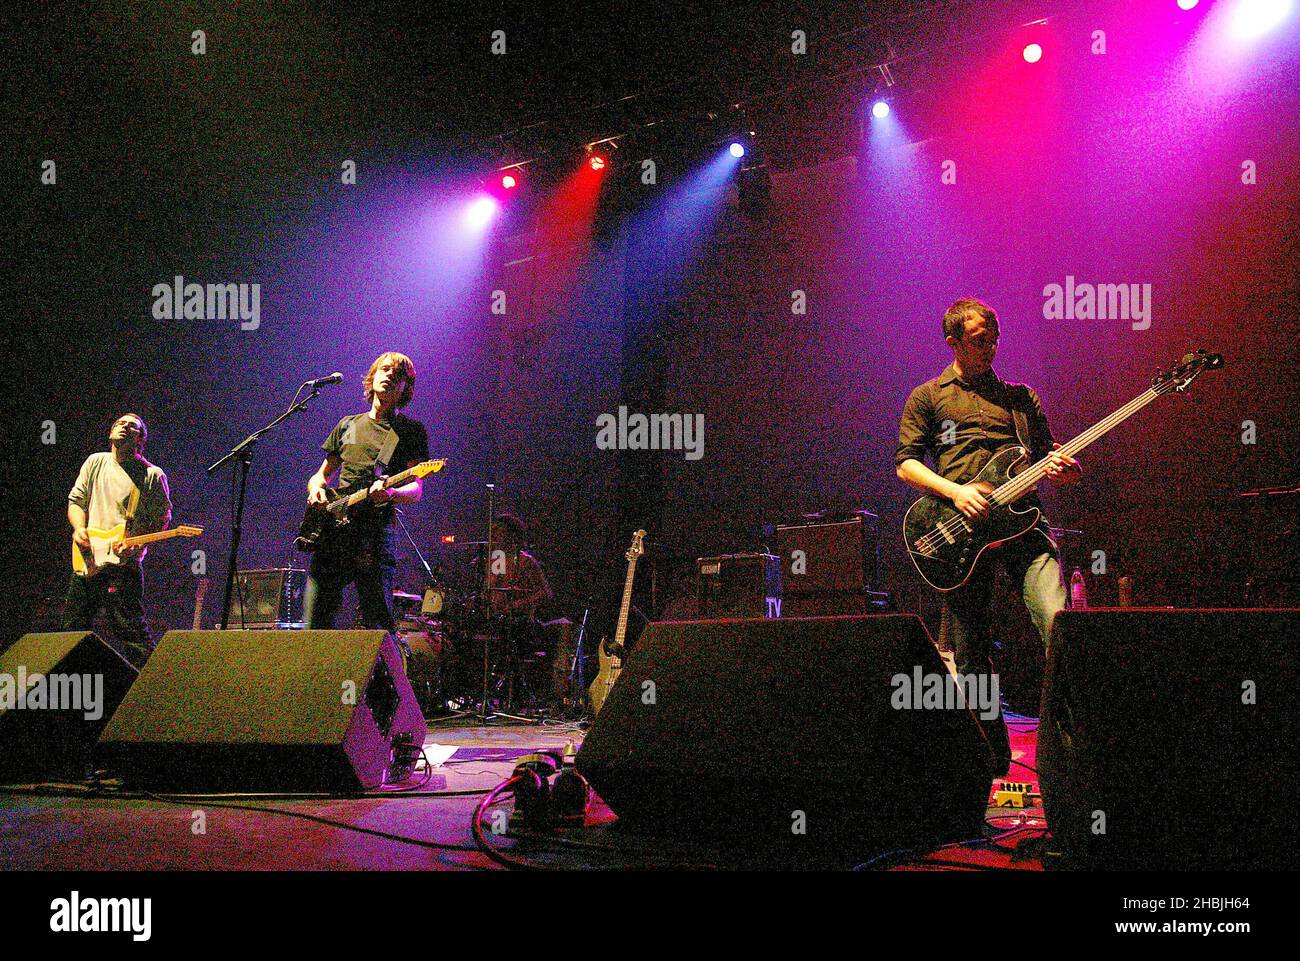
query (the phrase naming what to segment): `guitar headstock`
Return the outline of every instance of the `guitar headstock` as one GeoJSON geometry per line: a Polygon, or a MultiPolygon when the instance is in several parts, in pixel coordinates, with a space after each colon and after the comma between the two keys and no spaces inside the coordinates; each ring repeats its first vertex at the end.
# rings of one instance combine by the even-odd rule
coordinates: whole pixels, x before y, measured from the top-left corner
{"type": "Polygon", "coordinates": [[[422,478],[430,474],[438,473],[444,469],[447,463],[446,459],[438,459],[436,460],[426,460],[410,468],[410,472],[413,476],[422,478]]]}
{"type": "Polygon", "coordinates": [[[1152,388],[1160,394],[1172,391],[1184,392],[1198,376],[1206,370],[1221,369],[1224,365],[1222,355],[1208,353],[1202,349],[1184,355],[1180,363],[1167,372],[1158,372],[1153,379],[1152,388]]]}
{"type": "Polygon", "coordinates": [[[629,549],[625,554],[625,558],[630,562],[642,555],[644,552],[644,547],[643,543],[646,533],[644,530],[637,530],[633,535],[632,543],[629,549]]]}
{"type": "Polygon", "coordinates": [[[178,525],[174,530],[178,536],[193,537],[201,536],[204,531],[203,527],[192,525],[178,525]]]}

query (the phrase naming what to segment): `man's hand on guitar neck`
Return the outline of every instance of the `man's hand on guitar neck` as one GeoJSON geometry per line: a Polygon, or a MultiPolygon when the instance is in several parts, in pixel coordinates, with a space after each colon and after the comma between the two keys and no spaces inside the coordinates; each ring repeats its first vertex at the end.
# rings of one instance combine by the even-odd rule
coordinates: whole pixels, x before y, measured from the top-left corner
{"type": "Polygon", "coordinates": [[[1045,468],[1045,475],[1059,486],[1065,486],[1076,482],[1082,477],[1082,471],[1078,461],[1071,457],[1058,453],[1061,446],[1059,443],[1053,443],[1053,451],[1048,458],[1048,463],[1045,468]]]}
{"type": "Polygon", "coordinates": [[[380,505],[388,503],[394,499],[390,489],[384,488],[384,479],[377,479],[372,484],[368,493],[368,498],[372,504],[380,505]]]}

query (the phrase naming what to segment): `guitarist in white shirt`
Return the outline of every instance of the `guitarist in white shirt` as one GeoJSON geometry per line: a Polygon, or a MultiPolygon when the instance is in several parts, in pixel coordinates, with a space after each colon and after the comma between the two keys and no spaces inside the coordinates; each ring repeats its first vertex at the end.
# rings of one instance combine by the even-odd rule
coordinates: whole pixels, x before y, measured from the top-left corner
{"type": "MultiPolygon", "coordinates": [[[[164,471],[141,456],[148,436],[148,427],[139,415],[126,412],[113,423],[109,433],[110,451],[94,453],[86,459],[70,492],[67,513],[75,545],[87,554],[93,550],[87,528],[106,530],[125,523],[128,535],[138,535],[167,529],[172,515],[168,482],[164,471]]],[[[113,638],[136,667],[141,669],[153,650],[153,642],[143,608],[143,573],[141,565],[146,547],[120,547],[94,575],[72,573],[64,605],[63,630],[91,630],[100,610],[106,614],[113,638]]]]}

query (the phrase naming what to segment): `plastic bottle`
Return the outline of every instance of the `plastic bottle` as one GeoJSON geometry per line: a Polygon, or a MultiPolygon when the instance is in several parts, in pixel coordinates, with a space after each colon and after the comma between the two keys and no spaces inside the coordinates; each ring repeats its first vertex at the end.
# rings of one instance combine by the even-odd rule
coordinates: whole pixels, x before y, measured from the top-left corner
{"type": "Polygon", "coordinates": [[[1081,570],[1076,568],[1071,576],[1070,587],[1070,593],[1071,609],[1080,610],[1087,608],[1087,596],[1085,579],[1081,570]]]}

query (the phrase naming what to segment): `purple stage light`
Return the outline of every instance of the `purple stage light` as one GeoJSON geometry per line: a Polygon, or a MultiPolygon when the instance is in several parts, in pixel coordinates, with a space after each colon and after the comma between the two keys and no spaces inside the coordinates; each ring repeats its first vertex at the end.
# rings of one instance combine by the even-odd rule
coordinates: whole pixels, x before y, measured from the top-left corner
{"type": "Polygon", "coordinates": [[[745,154],[745,147],[739,142],[734,142],[730,144],[729,151],[731,156],[737,158],[742,158],[745,154]]]}
{"type": "Polygon", "coordinates": [[[477,230],[483,229],[492,219],[498,208],[496,200],[488,195],[475,198],[466,208],[464,217],[466,225],[477,230]]]}
{"type": "Polygon", "coordinates": [[[1233,20],[1233,32],[1240,38],[1253,38],[1261,36],[1281,23],[1291,12],[1292,0],[1240,0],[1234,11],[1233,20]]]}
{"type": "Polygon", "coordinates": [[[1032,64],[1038,62],[1041,58],[1043,54],[1042,47],[1036,43],[1030,43],[1023,48],[1023,57],[1026,62],[1032,64]]]}
{"type": "Polygon", "coordinates": [[[890,106],[885,100],[879,100],[874,103],[871,110],[873,116],[878,119],[883,119],[889,115],[890,111],[890,106]]]}

